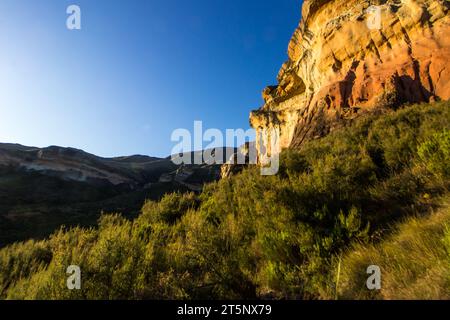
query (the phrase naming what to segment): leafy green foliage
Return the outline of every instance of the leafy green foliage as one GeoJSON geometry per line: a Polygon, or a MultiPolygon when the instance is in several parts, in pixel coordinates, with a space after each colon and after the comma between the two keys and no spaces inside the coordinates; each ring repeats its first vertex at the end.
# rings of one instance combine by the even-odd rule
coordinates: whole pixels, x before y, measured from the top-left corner
{"type": "Polygon", "coordinates": [[[420,158],[424,163],[427,169],[432,173],[438,177],[442,179],[450,179],[450,130],[444,130],[443,132],[435,133],[430,139],[425,142],[419,147],[418,152],[420,158]]]}
{"type": "Polygon", "coordinates": [[[428,172],[443,172],[422,163],[435,163],[445,155],[447,137],[440,134],[450,129],[450,115],[449,102],[430,105],[417,105],[386,115],[363,118],[350,127],[335,132],[325,138],[307,143],[301,150],[290,150],[282,153],[280,174],[276,176],[260,176],[258,168],[250,167],[234,177],[206,185],[201,195],[176,193],[164,196],[159,202],[150,201],[145,204],[139,217],[130,222],[117,214],[100,218],[98,229],[80,229],[60,230],[47,241],[14,245],[0,251],[0,298],[84,299],[138,299],[291,298],[314,299],[335,297],[337,291],[336,270],[342,255],[354,244],[369,245],[384,236],[383,231],[399,219],[418,212],[427,212],[434,199],[447,192],[447,181],[435,182],[428,172]],[[82,291],[70,291],[65,288],[65,268],[74,264],[80,266],[83,274],[82,291]],[[423,147],[425,141],[434,141],[439,147],[423,147]]]}
{"type": "Polygon", "coordinates": [[[339,297],[345,299],[450,299],[450,242],[448,225],[450,221],[450,208],[447,197],[443,207],[438,211],[422,217],[410,217],[398,225],[388,237],[379,243],[371,244],[356,244],[346,251],[342,261],[341,282],[339,288],[339,297]],[[382,276],[382,285],[380,291],[368,291],[365,285],[367,279],[366,268],[375,264],[381,268],[382,276]]]}

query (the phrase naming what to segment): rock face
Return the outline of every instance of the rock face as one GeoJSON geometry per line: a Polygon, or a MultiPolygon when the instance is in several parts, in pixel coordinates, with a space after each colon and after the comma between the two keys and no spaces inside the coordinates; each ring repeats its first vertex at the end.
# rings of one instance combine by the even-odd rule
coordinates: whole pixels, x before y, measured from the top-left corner
{"type": "Polygon", "coordinates": [[[449,16],[450,2],[443,0],[304,0],[302,12],[302,19],[291,40],[288,50],[288,61],[283,64],[278,76],[278,85],[266,87],[263,92],[264,106],[250,114],[250,123],[257,131],[257,147],[259,151],[265,143],[264,139],[259,138],[264,130],[276,128],[280,133],[280,148],[298,147],[306,140],[322,136],[361,114],[386,110],[407,102],[415,103],[450,99],[450,70],[447,65],[450,58],[450,21],[449,16]]]}
{"type": "Polygon", "coordinates": [[[236,152],[232,154],[230,158],[221,166],[221,173],[220,175],[222,179],[228,178],[239,173],[246,167],[249,165],[256,164],[257,162],[257,151],[255,147],[255,142],[247,142],[235,151],[236,152]]]}

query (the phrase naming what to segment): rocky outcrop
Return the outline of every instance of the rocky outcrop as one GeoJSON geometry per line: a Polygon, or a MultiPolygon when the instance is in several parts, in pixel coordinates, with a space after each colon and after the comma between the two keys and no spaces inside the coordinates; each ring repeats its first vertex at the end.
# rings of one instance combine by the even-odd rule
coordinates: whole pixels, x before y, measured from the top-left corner
{"type": "Polygon", "coordinates": [[[278,76],[278,85],[268,87],[263,91],[264,107],[251,113],[250,123],[257,131],[257,147],[259,151],[265,143],[260,134],[266,129],[279,128],[281,148],[298,147],[306,140],[322,136],[352,119],[364,113],[381,111],[396,107],[406,102],[427,102],[435,100],[446,100],[450,98],[450,70],[447,65],[450,58],[450,25],[449,14],[450,2],[443,0],[304,0],[302,19],[289,44],[288,51],[288,61],[283,64],[278,76]]]}
{"type": "Polygon", "coordinates": [[[214,165],[202,164],[204,165],[183,165],[178,166],[178,169],[172,172],[163,174],[159,179],[159,183],[176,183],[185,187],[191,191],[198,192],[202,191],[205,183],[216,181],[220,179],[221,166],[220,164],[214,165]]]}
{"type": "Polygon", "coordinates": [[[239,148],[230,157],[221,167],[221,171],[220,175],[222,179],[229,178],[241,172],[246,167],[253,164],[253,165],[257,163],[257,151],[254,142],[247,142],[239,148]]]}

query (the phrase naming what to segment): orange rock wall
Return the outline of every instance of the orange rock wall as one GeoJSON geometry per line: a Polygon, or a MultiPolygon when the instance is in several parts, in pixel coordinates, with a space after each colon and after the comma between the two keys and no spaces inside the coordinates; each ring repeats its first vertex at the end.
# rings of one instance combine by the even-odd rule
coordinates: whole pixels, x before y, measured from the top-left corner
{"type": "MultiPolygon", "coordinates": [[[[300,146],[305,140],[322,136],[349,120],[365,113],[394,108],[406,102],[425,102],[450,99],[450,70],[447,65],[450,59],[450,21],[449,16],[450,2],[443,0],[304,0],[302,12],[302,19],[292,38],[288,48],[289,59],[281,68],[276,86],[267,87],[263,92],[264,106],[252,112],[250,118],[251,125],[259,132],[276,127],[281,131],[281,148],[300,146]],[[368,23],[374,16],[368,7],[378,9],[379,24],[368,23]]],[[[265,142],[257,140],[257,146],[265,142]]]]}

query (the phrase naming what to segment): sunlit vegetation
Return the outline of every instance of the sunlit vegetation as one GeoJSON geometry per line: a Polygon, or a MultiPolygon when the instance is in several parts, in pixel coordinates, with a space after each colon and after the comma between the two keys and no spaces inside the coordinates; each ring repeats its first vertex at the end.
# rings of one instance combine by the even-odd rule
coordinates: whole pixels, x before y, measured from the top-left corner
{"type": "Polygon", "coordinates": [[[347,254],[342,258],[339,292],[339,297],[348,299],[450,299],[450,206],[448,198],[444,202],[445,207],[432,214],[421,217],[411,217],[399,225],[391,236],[386,240],[379,243],[363,245],[359,244],[349,249],[347,254]],[[367,275],[364,269],[373,264],[380,266],[382,273],[382,285],[380,291],[371,292],[364,286],[367,275]]]}
{"type": "Polygon", "coordinates": [[[202,194],[176,193],[167,195],[159,202],[148,201],[143,207],[141,215],[132,222],[118,214],[106,215],[100,219],[98,228],[85,229],[81,228],[62,229],[43,242],[31,241],[6,247],[0,251],[0,298],[19,299],[178,299],[259,298],[282,299],[387,298],[449,298],[450,238],[449,212],[444,200],[448,195],[450,172],[450,103],[406,107],[390,114],[362,118],[349,127],[337,131],[324,138],[307,143],[301,150],[290,150],[282,154],[280,173],[275,176],[260,176],[258,168],[249,168],[234,177],[206,185],[202,194]],[[367,264],[379,264],[382,268],[385,287],[379,292],[368,292],[365,286],[367,264]],[[66,286],[66,267],[77,264],[82,269],[82,289],[70,291],[66,286]]]}

